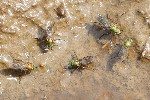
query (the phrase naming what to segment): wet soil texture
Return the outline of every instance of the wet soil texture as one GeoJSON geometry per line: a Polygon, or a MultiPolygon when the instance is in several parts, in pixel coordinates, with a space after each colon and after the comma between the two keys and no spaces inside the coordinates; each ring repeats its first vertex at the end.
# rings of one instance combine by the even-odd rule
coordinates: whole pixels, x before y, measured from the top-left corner
{"type": "MultiPolygon", "coordinates": [[[[0,100],[150,100],[150,25],[150,0],[0,0],[0,100]],[[74,52],[75,52],[79,59],[89,56],[93,57],[92,64],[80,71],[76,70],[72,73],[67,69],[65,69],[71,59],[74,52]],[[120,29],[121,33],[117,35],[109,31],[101,26],[96,18],[100,15],[107,19],[110,24],[115,24],[120,29]],[[125,47],[124,42],[129,38],[133,40],[131,47],[125,47]],[[14,64],[14,59],[21,61],[23,63],[14,64]]],[[[81,60],[83,64],[87,64],[86,60],[81,60]]]]}

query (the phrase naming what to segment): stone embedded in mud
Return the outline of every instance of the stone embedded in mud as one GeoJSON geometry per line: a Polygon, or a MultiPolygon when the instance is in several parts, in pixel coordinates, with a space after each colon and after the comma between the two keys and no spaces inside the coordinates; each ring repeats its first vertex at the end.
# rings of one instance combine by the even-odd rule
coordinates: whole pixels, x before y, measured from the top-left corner
{"type": "Polygon", "coordinates": [[[145,58],[150,59],[150,37],[149,37],[147,42],[142,53],[142,56],[145,58]]]}

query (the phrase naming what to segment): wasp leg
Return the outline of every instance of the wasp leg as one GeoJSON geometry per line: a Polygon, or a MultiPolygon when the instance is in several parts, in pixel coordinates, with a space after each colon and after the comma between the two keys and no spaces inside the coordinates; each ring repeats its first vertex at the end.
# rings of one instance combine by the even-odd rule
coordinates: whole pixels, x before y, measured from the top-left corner
{"type": "Polygon", "coordinates": [[[80,68],[78,67],[74,69],[70,72],[72,73],[80,68]]]}
{"type": "Polygon", "coordinates": [[[54,46],[59,46],[57,45],[54,44],[54,45],[50,47],[50,51],[51,49],[52,51],[54,46]]]}
{"type": "Polygon", "coordinates": [[[22,76],[19,76],[19,80],[18,78],[19,81],[19,85],[21,82],[22,76]]]}

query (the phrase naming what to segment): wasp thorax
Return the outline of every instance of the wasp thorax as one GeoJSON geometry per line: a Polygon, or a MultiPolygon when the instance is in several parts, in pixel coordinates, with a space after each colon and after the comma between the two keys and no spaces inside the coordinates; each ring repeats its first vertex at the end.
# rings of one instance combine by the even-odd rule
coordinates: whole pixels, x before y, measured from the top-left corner
{"type": "Polygon", "coordinates": [[[50,44],[51,43],[54,41],[52,38],[48,38],[47,40],[50,44]]]}
{"type": "Polygon", "coordinates": [[[34,68],[32,64],[30,63],[28,64],[27,64],[26,68],[29,70],[33,70],[34,68]]]}
{"type": "Polygon", "coordinates": [[[121,33],[120,29],[115,25],[114,24],[110,25],[110,30],[116,34],[120,34],[121,33]]]}
{"type": "Polygon", "coordinates": [[[79,65],[79,61],[77,60],[72,60],[70,63],[71,66],[78,66],[79,65]]]}

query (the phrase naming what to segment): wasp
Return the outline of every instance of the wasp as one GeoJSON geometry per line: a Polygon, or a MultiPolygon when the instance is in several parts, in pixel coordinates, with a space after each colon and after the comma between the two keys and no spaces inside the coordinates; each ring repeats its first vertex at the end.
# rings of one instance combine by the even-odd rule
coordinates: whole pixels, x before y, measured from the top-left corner
{"type": "Polygon", "coordinates": [[[14,59],[13,62],[12,66],[10,67],[17,70],[26,71],[30,71],[34,69],[35,68],[33,64],[29,62],[24,62],[21,60],[14,59]]]}
{"type": "Polygon", "coordinates": [[[87,56],[81,59],[78,59],[77,55],[74,53],[72,56],[72,58],[69,62],[68,66],[65,67],[66,70],[66,68],[70,70],[72,74],[75,70],[79,70],[80,71],[84,69],[89,67],[90,63],[91,65],[93,61],[93,56],[87,56]]]}
{"type": "Polygon", "coordinates": [[[114,24],[112,23],[108,23],[110,22],[106,19],[108,18],[103,17],[100,15],[97,17],[98,25],[99,26],[105,30],[105,34],[104,32],[99,38],[98,42],[103,45],[102,48],[106,48],[104,47],[108,46],[108,44],[112,42],[112,39],[114,39],[114,36],[117,35],[121,34],[121,30],[114,24]]]}
{"type": "Polygon", "coordinates": [[[55,44],[54,38],[52,37],[53,33],[52,34],[52,29],[54,25],[55,24],[52,25],[48,27],[47,27],[45,36],[46,42],[46,44],[47,48],[52,50],[52,49],[55,44]]]}
{"type": "Polygon", "coordinates": [[[107,30],[107,31],[112,32],[118,35],[121,34],[121,30],[114,24],[112,23],[111,25],[108,21],[108,20],[100,15],[97,17],[97,19],[100,25],[101,23],[102,25],[102,27],[107,30]]]}
{"type": "Polygon", "coordinates": [[[39,27],[38,30],[38,38],[34,38],[37,39],[38,43],[38,44],[40,48],[43,53],[47,52],[50,48],[51,51],[53,47],[56,46],[57,46],[55,42],[57,40],[53,38],[53,34],[52,29],[54,25],[54,24],[48,27],[47,28],[45,31],[43,28],[39,27]]]}
{"type": "Polygon", "coordinates": [[[14,59],[13,60],[13,61],[11,65],[10,64],[9,68],[0,70],[2,71],[2,74],[6,75],[10,75],[14,77],[18,77],[19,79],[19,83],[20,83],[22,76],[32,73],[30,72],[36,68],[32,63],[28,62],[23,62],[22,60],[14,59]]]}
{"type": "Polygon", "coordinates": [[[46,38],[47,43],[45,44],[47,44],[47,48],[51,50],[53,50],[51,49],[55,46],[57,46],[55,42],[57,40],[55,39],[50,35],[48,34],[46,38]]]}

